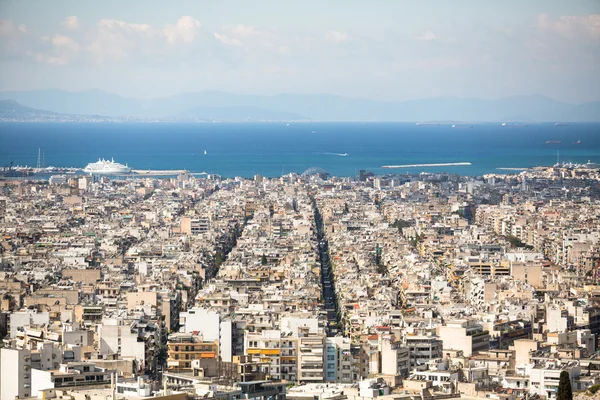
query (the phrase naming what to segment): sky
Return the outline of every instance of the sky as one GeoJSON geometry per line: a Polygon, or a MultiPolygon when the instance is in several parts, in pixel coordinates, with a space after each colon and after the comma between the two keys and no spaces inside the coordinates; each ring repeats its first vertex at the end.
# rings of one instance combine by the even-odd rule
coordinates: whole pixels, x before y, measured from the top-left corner
{"type": "Polygon", "coordinates": [[[321,93],[380,100],[403,100],[443,96],[472,97],[491,99],[517,95],[540,94],[571,103],[580,103],[600,100],[600,0],[514,0],[492,1],[470,0],[439,1],[361,0],[269,0],[191,1],[117,0],[85,1],[0,0],[0,90],[29,90],[57,88],[72,91],[99,89],[128,97],[147,98],[168,96],[182,92],[214,90],[248,94],[321,93]]]}

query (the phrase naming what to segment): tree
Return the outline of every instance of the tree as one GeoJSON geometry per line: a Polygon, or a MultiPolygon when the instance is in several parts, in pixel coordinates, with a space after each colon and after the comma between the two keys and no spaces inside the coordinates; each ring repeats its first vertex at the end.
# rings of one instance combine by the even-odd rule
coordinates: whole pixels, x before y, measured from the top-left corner
{"type": "Polygon", "coordinates": [[[566,371],[561,371],[560,377],[557,396],[557,400],[572,400],[573,398],[572,390],[571,385],[569,373],[566,371]]]}
{"type": "Polygon", "coordinates": [[[266,265],[267,263],[267,258],[265,254],[262,254],[261,261],[261,265],[266,265]]]}

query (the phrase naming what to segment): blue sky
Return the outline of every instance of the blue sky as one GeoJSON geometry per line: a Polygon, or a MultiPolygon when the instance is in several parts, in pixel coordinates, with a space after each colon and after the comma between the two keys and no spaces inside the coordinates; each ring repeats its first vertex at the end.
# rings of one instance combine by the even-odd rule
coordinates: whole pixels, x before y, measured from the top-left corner
{"type": "Polygon", "coordinates": [[[353,97],[400,100],[442,96],[495,98],[515,95],[539,93],[561,100],[577,103],[600,99],[600,0],[460,1],[356,1],[352,0],[228,1],[30,1],[0,0],[0,90],[22,90],[52,88],[71,90],[99,89],[131,97],[158,97],[188,91],[219,90],[240,93],[266,94],[287,93],[330,93],[353,97]]]}

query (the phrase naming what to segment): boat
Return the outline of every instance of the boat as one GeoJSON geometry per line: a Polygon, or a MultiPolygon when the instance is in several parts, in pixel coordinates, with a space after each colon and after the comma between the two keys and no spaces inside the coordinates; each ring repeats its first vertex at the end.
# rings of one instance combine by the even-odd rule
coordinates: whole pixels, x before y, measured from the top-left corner
{"type": "Polygon", "coordinates": [[[83,170],[84,172],[92,174],[102,174],[106,175],[117,174],[123,174],[131,172],[131,167],[130,169],[126,163],[125,165],[115,162],[113,158],[109,161],[104,159],[99,159],[97,162],[88,164],[83,170]]]}
{"type": "Polygon", "coordinates": [[[548,140],[547,139],[546,144],[561,144],[561,141],[559,140],[548,140]]]}
{"type": "Polygon", "coordinates": [[[207,153],[206,149],[205,151],[204,149],[204,155],[208,154],[207,153]]]}
{"type": "Polygon", "coordinates": [[[573,142],[573,144],[581,144],[581,140],[576,140],[578,141],[573,142]]]}

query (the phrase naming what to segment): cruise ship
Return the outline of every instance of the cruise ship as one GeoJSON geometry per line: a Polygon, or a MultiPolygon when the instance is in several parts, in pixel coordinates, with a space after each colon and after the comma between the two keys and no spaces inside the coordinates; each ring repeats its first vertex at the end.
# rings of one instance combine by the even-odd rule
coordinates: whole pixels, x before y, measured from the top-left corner
{"type": "Polygon", "coordinates": [[[97,162],[88,164],[83,170],[84,172],[92,174],[102,174],[106,175],[115,174],[123,174],[128,173],[132,170],[128,166],[115,162],[113,158],[109,161],[100,158],[97,162]]]}

